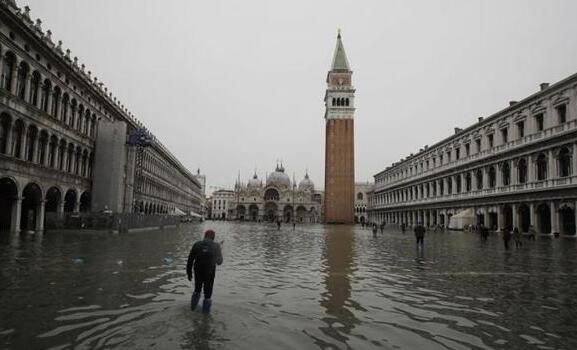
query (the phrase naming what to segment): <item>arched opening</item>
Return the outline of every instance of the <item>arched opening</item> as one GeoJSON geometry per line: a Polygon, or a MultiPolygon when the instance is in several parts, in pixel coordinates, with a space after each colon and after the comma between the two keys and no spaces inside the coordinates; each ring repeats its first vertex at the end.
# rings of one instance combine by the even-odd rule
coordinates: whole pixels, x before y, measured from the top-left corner
{"type": "Polygon", "coordinates": [[[64,157],[65,159],[65,157],[67,145],[65,140],[60,140],[60,144],[58,150],[58,163],[57,168],[60,170],[64,171],[66,165],[64,157]]]}
{"type": "Polygon", "coordinates": [[[265,204],[265,220],[271,222],[273,222],[277,220],[277,212],[278,208],[275,202],[269,202],[265,204]]]}
{"type": "Polygon", "coordinates": [[[34,71],[30,82],[29,100],[28,102],[33,105],[37,107],[38,100],[41,81],[41,76],[39,72],[38,71],[34,71]]]}
{"type": "Polygon", "coordinates": [[[27,134],[26,155],[26,160],[30,162],[34,161],[34,155],[35,149],[37,142],[38,129],[33,125],[32,125],[28,127],[27,134]]]}
{"type": "Polygon", "coordinates": [[[452,194],[453,186],[453,181],[451,177],[448,177],[447,180],[447,192],[449,195],[452,194]]]}
{"type": "Polygon", "coordinates": [[[18,189],[16,183],[12,179],[8,178],[1,178],[0,181],[0,231],[9,231],[12,227],[12,222],[14,213],[15,205],[15,201],[18,196],[18,189]]]}
{"type": "Polygon", "coordinates": [[[307,217],[307,212],[305,207],[303,206],[298,206],[296,210],[296,221],[299,222],[305,222],[307,217]]]}
{"type": "Polygon", "coordinates": [[[293,207],[289,205],[286,205],[283,210],[283,221],[286,223],[288,223],[292,221],[293,215],[293,207]]]}
{"type": "Polygon", "coordinates": [[[494,212],[489,212],[488,217],[488,221],[487,225],[490,229],[495,230],[495,231],[499,229],[498,224],[498,213],[494,212]]]}
{"type": "Polygon", "coordinates": [[[52,98],[51,115],[55,118],[59,118],[58,111],[60,106],[61,90],[57,85],[54,89],[52,98]]]}
{"type": "Polygon", "coordinates": [[[536,162],[537,172],[537,180],[542,181],[540,180],[545,180],[547,176],[547,157],[542,152],[537,158],[536,162]]]}
{"type": "Polygon", "coordinates": [[[528,205],[522,204],[521,204],[518,209],[519,221],[519,229],[523,232],[528,232],[529,230],[529,226],[531,225],[530,218],[530,209],[528,205]]]}
{"type": "Polygon", "coordinates": [[[460,175],[457,175],[456,178],[456,189],[457,193],[461,193],[462,191],[462,179],[460,175]]]}
{"type": "Polygon", "coordinates": [[[30,69],[28,65],[25,61],[22,61],[18,69],[17,84],[17,95],[19,98],[24,100],[26,96],[25,97],[26,87],[26,82],[29,72],[30,69]]]}
{"type": "Polygon", "coordinates": [[[509,162],[504,162],[502,165],[501,169],[501,173],[503,186],[507,186],[510,185],[511,180],[510,171],[510,167],[509,162]]]}
{"type": "Polygon", "coordinates": [[[72,99],[71,103],[70,104],[70,117],[67,124],[72,128],[74,128],[76,124],[77,103],[76,99],[72,99]]]}
{"type": "Polygon", "coordinates": [[[482,213],[477,213],[477,222],[476,220],[478,226],[479,225],[485,225],[485,215],[482,213]]]}
{"type": "Polygon", "coordinates": [[[489,188],[494,188],[496,185],[496,173],[495,168],[494,166],[490,166],[488,172],[488,176],[489,188]]]}
{"type": "Polygon", "coordinates": [[[517,165],[518,178],[518,182],[522,184],[527,182],[527,162],[525,158],[520,158],[517,165]]]}
{"type": "Polygon", "coordinates": [[[45,79],[43,85],[42,84],[41,101],[41,109],[45,112],[49,113],[49,97],[52,92],[52,84],[49,79],[45,79]]]}
{"type": "Polygon", "coordinates": [[[29,183],[24,189],[22,194],[23,200],[22,199],[21,220],[21,230],[26,231],[33,231],[40,227],[41,222],[39,221],[44,219],[40,217],[40,207],[42,199],[42,192],[39,186],[34,183],[29,183]]]}
{"type": "Polygon", "coordinates": [[[538,227],[539,233],[544,233],[546,234],[551,233],[551,214],[549,205],[542,203],[537,208],[537,219],[539,224],[538,227]]]}
{"type": "Polygon", "coordinates": [[[59,116],[58,116],[63,123],[68,124],[68,120],[69,112],[68,113],[69,105],[69,95],[66,93],[64,93],[62,99],[61,115],[59,116]]]}
{"type": "Polygon", "coordinates": [[[77,193],[75,190],[71,189],[66,192],[64,202],[64,212],[69,213],[70,213],[74,212],[77,200],[77,193]]]}
{"type": "Polygon", "coordinates": [[[364,193],[361,192],[357,193],[357,200],[363,200],[363,194],[364,193]]]}
{"type": "Polygon", "coordinates": [[[349,106],[349,98],[346,98],[345,103],[346,106],[349,106]]]}
{"type": "Polygon", "coordinates": [[[25,127],[23,122],[21,120],[17,120],[14,124],[12,135],[12,144],[11,149],[12,147],[13,156],[22,159],[24,158],[22,151],[24,145],[22,144],[23,140],[24,132],[25,127]]]}
{"type": "Polygon", "coordinates": [[[80,198],[80,212],[90,212],[91,208],[91,193],[87,191],[83,192],[80,198]]]}
{"type": "Polygon", "coordinates": [[[60,204],[62,199],[62,195],[60,190],[56,187],[52,187],[47,191],[46,196],[46,200],[45,209],[46,213],[54,213],[58,212],[58,208],[60,204]]]}
{"type": "Polygon", "coordinates": [[[274,188],[270,188],[266,190],[265,193],[264,197],[265,201],[278,201],[280,198],[279,192],[275,189],[274,188]]]}
{"type": "Polygon", "coordinates": [[[467,192],[471,191],[472,189],[471,173],[470,175],[469,171],[465,176],[465,187],[467,192]]]}
{"type": "Polygon", "coordinates": [[[562,177],[566,177],[571,175],[571,153],[568,148],[564,147],[559,151],[558,159],[559,167],[559,176],[562,177]]]}
{"type": "Polygon", "coordinates": [[[49,167],[54,168],[56,167],[56,161],[58,146],[58,141],[56,137],[57,136],[51,136],[50,139],[48,157],[48,163],[49,167]]]}
{"type": "Polygon", "coordinates": [[[37,162],[42,165],[47,164],[47,162],[49,155],[47,152],[48,148],[47,148],[49,140],[48,139],[48,134],[44,129],[40,134],[37,150],[37,162]]]}
{"type": "Polygon", "coordinates": [[[477,190],[481,190],[483,187],[483,173],[481,169],[478,169],[476,172],[476,180],[477,190]]]}
{"type": "Polygon", "coordinates": [[[10,91],[12,83],[13,78],[12,73],[14,71],[16,63],[16,59],[15,55],[11,52],[7,52],[4,57],[2,61],[2,69],[1,84],[3,89],[10,91]]]}
{"type": "Polygon", "coordinates": [[[9,138],[8,136],[11,130],[12,125],[12,121],[11,116],[5,113],[1,115],[0,116],[0,153],[4,154],[8,154],[9,147],[8,140],[9,142],[9,138]]]}
{"type": "Polygon", "coordinates": [[[575,235],[576,231],[575,224],[575,211],[572,207],[567,205],[563,205],[559,210],[560,222],[561,226],[560,231],[561,234],[570,235],[575,235]]]}
{"type": "Polygon", "coordinates": [[[246,209],[244,205],[238,205],[236,209],[237,215],[237,220],[241,220],[244,221],[246,216],[246,209]]]}
{"type": "Polygon", "coordinates": [[[249,207],[249,211],[250,219],[255,222],[258,221],[259,210],[257,205],[253,204],[252,203],[249,207]]]}

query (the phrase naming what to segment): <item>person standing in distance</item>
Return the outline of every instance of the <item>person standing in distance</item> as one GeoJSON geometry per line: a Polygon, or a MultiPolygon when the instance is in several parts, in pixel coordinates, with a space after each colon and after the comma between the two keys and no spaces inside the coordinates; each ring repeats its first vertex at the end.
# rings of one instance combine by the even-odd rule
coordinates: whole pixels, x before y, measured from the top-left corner
{"type": "Polygon", "coordinates": [[[426,229],[425,228],[422,224],[420,221],[414,229],[415,236],[416,238],[417,248],[422,248],[424,243],[424,237],[426,229]]]}
{"type": "Polygon", "coordinates": [[[216,269],[216,265],[221,265],[223,261],[221,244],[214,242],[215,234],[214,230],[207,230],[204,235],[204,239],[195,243],[192,248],[189,254],[186,270],[189,282],[192,280],[192,271],[194,267],[194,291],[191,298],[191,310],[195,309],[200,299],[200,293],[204,289],[204,298],[202,310],[203,313],[209,313],[211,306],[211,299],[216,269]]]}

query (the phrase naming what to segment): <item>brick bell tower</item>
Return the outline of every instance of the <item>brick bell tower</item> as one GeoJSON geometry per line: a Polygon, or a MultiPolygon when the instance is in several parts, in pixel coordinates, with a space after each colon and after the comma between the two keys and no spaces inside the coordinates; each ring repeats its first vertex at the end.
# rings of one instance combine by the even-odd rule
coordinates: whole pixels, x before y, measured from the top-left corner
{"type": "Polygon", "coordinates": [[[352,73],[344,49],[339,31],[331,68],[327,76],[327,87],[325,98],[326,143],[325,148],[325,184],[324,219],[325,223],[344,224],[354,224],[354,111],[354,96],[355,90],[352,84],[352,73]]]}

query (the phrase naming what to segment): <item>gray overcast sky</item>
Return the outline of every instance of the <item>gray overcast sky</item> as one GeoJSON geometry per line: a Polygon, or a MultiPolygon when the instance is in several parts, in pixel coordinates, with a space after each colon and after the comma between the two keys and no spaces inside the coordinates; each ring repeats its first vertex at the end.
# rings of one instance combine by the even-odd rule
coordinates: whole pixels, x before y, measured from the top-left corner
{"type": "Polygon", "coordinates": [[[276,159],[282,158],[289,174],[295,173],[299,181],[307,167],[317,187],[322,187],[324,179],[324,95],[326,74],[331,62],[338,27],[342,28],[343,40],[352,69],[356,95],[356,181],[364,181],[393,162],[427,144],[432,144],[451,134],[454,126],[464,127],[505,107],[509,100],[520,99],[536,91],[540,82],[555,82],[577,71],[577,1],[500,1],[406,1],[313,1],[309,0],[273,1],[105,0],[91,1],[69,0],[18,0],[19,6],[30,5],[33,17],[43,19],[43,28],[53,30],[53,39],[60,40],[136,114],[190,170],[201,168],[211,185],[232,186],[239,170],[244,180],[250,176],[256,166],[260,177],[274,169],[276,159]]]}

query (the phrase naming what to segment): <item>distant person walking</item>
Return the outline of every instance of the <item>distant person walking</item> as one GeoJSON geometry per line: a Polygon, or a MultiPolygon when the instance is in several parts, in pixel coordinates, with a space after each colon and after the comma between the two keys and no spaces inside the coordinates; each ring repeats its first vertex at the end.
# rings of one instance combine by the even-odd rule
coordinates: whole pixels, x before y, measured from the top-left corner
{"type": "Polygon", "coordinates": [[[421,247],[422,248],[424,244],[424,238],[426,230],[426,228],[420,223],[419,223],[415,226],[414,231],[416,239],[417,247],[421,247]]]}
{"type": "Polygon", "coordinates": [[[529,239],[532,240],[536,240],[536,231],[533,225],[530,225],[529,228],[528,233],[529,231],[529,239]]]}
{"type": "Polygon", "coordinates": [[[280,219],[277,219],[277,223],[276,221],[277,225],[277,229],[280,230],[281,228],[281,223],[280,219]]]}
{"type": "Polygon", "coordinates": [[[377,225],[375,224],[373,224],[372,228],[372,232],[374,236],[376,236],[378,229],[377,230],[377,225]]]}
{"type": "Polygon", "coordinates": [[[518,248],[522,247],[522,235],[520,231],[516,226],[513,230],[513,240],[514,238],[516,248],[518,248]]]}
{"type": "Polygon", "coordinates": [[[481,225],[479,229],[481,237],[483,241],[487,241],[489,234],[489,230],[485,225],[481,225]]]}
{"type": "Polygon", "coordinates": [[[503,239],[505,250],[509,250],[509,246],[510,242],[512,236],[510,230],[507,228],[503,228],[502,231],[503,239]]]}
{"type": "Polygon", "coordinates": [[[215,234],[214,230],[207,230],[204,235],[204,239],[195,243],[190,251],[186,268],[188,279],[191,282],[193,274],[192,273],[194,269],[194,291],[191,298],[191,310],[195,309],[200,299],[201,290],[204,290],[204,299],[202,309],[203,313],[209,313],[211,306],[211,299],[216,270],[216,265],[221,265],[223,261],[221,244],[214,242],[215,234]]]}

